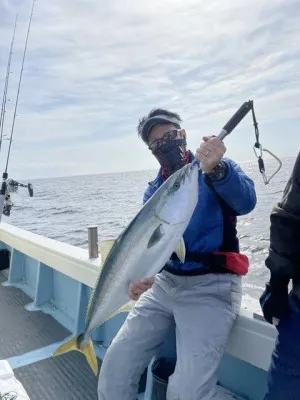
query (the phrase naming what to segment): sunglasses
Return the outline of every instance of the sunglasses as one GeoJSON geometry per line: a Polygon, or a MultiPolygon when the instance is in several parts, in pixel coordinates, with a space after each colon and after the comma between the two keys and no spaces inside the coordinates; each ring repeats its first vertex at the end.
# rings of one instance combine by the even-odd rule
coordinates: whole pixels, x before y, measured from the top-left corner
{"type": "Polygon", "coordinates": [[[164,133],[162,137],[155,140],[148,145],[148,147],[151,151],[155,152],[157,150],[163,145],[169,142],[170,140],[181,139],[183,138],[182,130],[180,129],[173,129],[175,130],[171,130],[164,133]]]}

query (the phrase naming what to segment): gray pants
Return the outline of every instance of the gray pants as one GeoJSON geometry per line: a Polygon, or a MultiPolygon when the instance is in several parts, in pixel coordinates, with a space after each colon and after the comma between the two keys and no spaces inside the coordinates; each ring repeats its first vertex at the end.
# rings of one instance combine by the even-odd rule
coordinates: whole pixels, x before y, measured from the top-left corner
{"type": "Polygon", "coordinates": [[[213,274],[189,277],[176,276],[164,271],[156,276],[154,286],[142,295],[109,347],[105,356],[100,370],[98,386],[98,400],[135,400],[141,375],[153,357],[170,331],[175,328],[176,337],[177,361],[174,373],[169,380],[167,395],[167,400],[211,400],[215,395],[217,378],[216,372],[225,348],[234,321],[240,309],[241,301],[241,277],[231,274],[213,274]]]}

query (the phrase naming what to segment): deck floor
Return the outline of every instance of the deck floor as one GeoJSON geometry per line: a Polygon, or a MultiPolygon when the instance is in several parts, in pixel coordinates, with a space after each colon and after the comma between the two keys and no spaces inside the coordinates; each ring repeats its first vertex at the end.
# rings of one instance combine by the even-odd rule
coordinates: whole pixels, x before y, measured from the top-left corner
{"type": "MultiPolygon", "coordinates": [[[[1,307],[0,324],[0,358],[5,359],[14,356],[26,353],[35,349],[40,348],[65,339],[71,333],[63,327],[54,319],[50,316],[38,311],[31,312],[24,310],[26,305],[32,303],[32,300],[20,289],[9,287],[0,286],[0,303],[1,307]]],[[[0,284],[7,280],[7,272],[0,270],[0,284]]]]}
{"type": "Polygon", "coordinates": [[[97,377],[94,376],[86,361],[80,353],[76,352],[71,352],[57,357],[44,360],[14,370],[16,378],[21,382],[28,394],[31,400],[51,400],[55,399],[68,400],[98,400],[97,393],[97,377]]]}
{"type": "MultiPolygon", "coordinates": [[[[7,271],[0,271],[0,360],[12,357],[21,356],[32,351],[63,340],[70,335],[69,331],[62,327],[54,318],[39,311],[28,311],[23,307],[33,301],[19,289],[10,287],[3,287],[1,283],[7,280],[7,271]]],[[[55,399],[74,400],[84,399],[97,400],[97,379],[90,369],[83,355],[77,352],[71,352],[54,358],[50,358],[14,369],[15,376],[23,385],[31,400],[51,400],[55,399]]]]}

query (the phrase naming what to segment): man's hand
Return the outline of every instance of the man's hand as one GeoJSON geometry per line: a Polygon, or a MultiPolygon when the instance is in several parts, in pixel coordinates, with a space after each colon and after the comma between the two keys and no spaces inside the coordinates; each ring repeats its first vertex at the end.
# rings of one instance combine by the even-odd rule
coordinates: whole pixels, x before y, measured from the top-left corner
{"type": "Polygon", "coordinates": [[[204,136],[203,141],[199,148],[196,151],[196,158],[202,163],[201,165],[203,172],[207,173],[211,173],[214,168],[218,165],[226,151],[226,148],[223,142],[219,138],[210,136],[204,136]]]}
{"type": "Polygon", "coordinates": [[[135,281],[130,284],[128,293],[131,300],[137,301],[141,295],[143,293],[152,287],[152,286],[154,282],[154,277],[152,278],[147,278],[140,281],[135,281]]]}
{"type": "Polygon", "coordinates": [[[270,324],[277,326],[282,318],[288,315],[289,311],[289,305],[288,282],[285,278],[276,278],[276,280],[272,279],[267,283],[264,291],[259,300],[264,317],[270,324]]]}

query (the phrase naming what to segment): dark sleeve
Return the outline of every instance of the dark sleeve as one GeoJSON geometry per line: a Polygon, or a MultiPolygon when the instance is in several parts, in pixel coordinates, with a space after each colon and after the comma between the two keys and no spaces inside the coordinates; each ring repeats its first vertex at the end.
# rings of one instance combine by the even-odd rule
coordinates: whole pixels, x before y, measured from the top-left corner
{"type": "Polygon", "coordinates": [[[151,196],[151,194],[149,192],[149,188],[147,188],[144,193],[143,198],[143,205],[148,201],[151,196]]]}
{"type": "Polygon", "coordinates": [[[269,254],[265,262],[266,266],[270,269],[271,274],[285,276],[288,278],[293,278],[298,275],[300,278],[300,153],[299,153],[292,172],[283,194],[282,200],[274,207],[270,216],[270,243],[269,254]]]}
{"type": "Polygon", "coordinates": [[[143,205],[150,199],[155,191],[152,185],[149,184],[144,192],[143,199],[143,205]]]}

